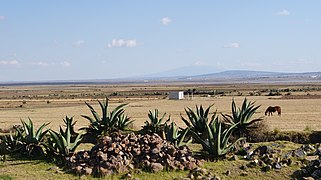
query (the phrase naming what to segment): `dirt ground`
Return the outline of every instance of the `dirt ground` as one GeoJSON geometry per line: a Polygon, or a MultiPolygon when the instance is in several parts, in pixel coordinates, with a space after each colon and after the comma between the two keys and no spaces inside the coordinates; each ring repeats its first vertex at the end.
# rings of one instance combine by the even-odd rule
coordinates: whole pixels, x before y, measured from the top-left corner
{"type": "MultiPolygon", "coordinates": [[[[113,108],[122,103],[128,103],[125,109],[128,115],[134,120],[134,128],[139,130],[147,119],[148,110],[158,109],[160,113],[166,113],[171,115],[171,119],[181,126],[185,126],[179,114],[185,115],[184,108],[189,107],[195,109],[195,105],[202,105],[206,108],[213,103],[212,112],[216,110],[220,113],[231,113],[231,105],[233,97],[240,108],[243,99],[246,98],[251,101],[255,101],[255,105],[261,105],[254,117],[263,117],[271,130],[293,130],[297,131],[310,130],[321,130],[321,106],[320,91],[298,92],[293,92],[289,98],[285,98],[284,94],[279,96],[267,96],[264,94],[257,96],[251,96],[244,92],[255,91],[259,86],[236,87],[238,94],[236,97],[233,93],[223,96],[215,95],[210,96],[202,95],[195,95],[193,99],[187,98],[183,100],[170,100],[160,93],[176,89],[180,89],[179,86],[163,87],[165,86],[121,86],[113,85],[112,87],[106,86],[91,86],[78,87],[70,86],[39,87],[39,86],[29,87],[2,87],[0,90],[0,128],[8,128],[15,124],[20,124],[20,119],[26,120],[30,117],[37,127],[43,123],[50,122],[49,127],[55,129],[62,125],[64,116],[73,116],[77,122],[76,126],[79,128],[87,125],[89,122],[80,115],[91,115],[89,110],[85,103],[87,102],[95,107],[98,112],[100,111],[97,101],[93,94],[99,92],[103,94],[123,91],[136,93],[136,96],[116,97],[111,97],[110,106],[113,108]],[[274,106],[281,106],[282,110],[282,115],[265,116],[264,111],[269,105],[274,106]],[[162,95],[156,96],[151,96],[152,92],[157,92],[162,95]],[[81,94],[84,96],[78,96],[70,97],[69,94],[81,94]],[[138,96],[136,92],[144,92],[144,94],[138,96]],[[243,95],[239,95],[241,90],[243,95]]],[[[273,85],[273,89],[279,86],[273,85]]],[[[301,88],[297,84],[295,88],[301,88]]],[[[263,88],[271,88],[268,85],[263,88]]],[[[227,87],[231,90],[231,85],[227,87]]],[[[194,87],[184,87],[185,89],[194,87]]]]}

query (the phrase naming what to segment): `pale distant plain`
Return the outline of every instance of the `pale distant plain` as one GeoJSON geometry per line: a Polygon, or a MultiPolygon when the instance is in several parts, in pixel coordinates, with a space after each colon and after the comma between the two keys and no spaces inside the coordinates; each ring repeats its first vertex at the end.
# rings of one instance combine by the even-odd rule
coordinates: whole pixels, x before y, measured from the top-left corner
{"type": "MultiPolygon", "coordinates": [[[[226,114],[231,114],[231,103],[234,98],[239,108],[245,97],[251,101],[255,101],[255,105],[261,105],[253,118],[263,117],[270,130],[295,131],[314,130],[321,130],[321,100],[318,95],[320,91],[298,92],[293,92],[294,97],[299,96],[305,96],[309,98],[282,98],[282,96],[266,96],[264,93],[259,96],[246,95],[261,86],[252,86],[236,85],[231,93],[224,96],[214,95],[210,96],[204,95],[194,95],[192,99],[185,95],[185,100],[169,100],[166,95],[146,95],[146,92],[163,92],[182,89],[193,88],[193,86],[180,86],[176,85],[168,86],[159,85],[149,86],[127,86],[107,85],[101,86],[90,85],[86,86],[38,86],[16,87],[2,87],[0,94],[0,128],[9,128],[13,125],[20,124],[20,120],[32,119],[36,126],[50,122],[49,127],[55,129],[64,124],[63,120],[66,116],[73,117],[77,122],[76,129],[88,125],[88,121],[80,115],[92,115],[85,103],[86,102],[92,105],[100,114],[101,112],[97,99],[104,100],[100,97],[92,98],[85,96],[99,93],[108,95],[113,92],[125,92],[129,94],[141,93],[143,95],[137,96],[110,96],[110,110],[122,103],[129,104],[125,107],[125,111],[134,121],[133,128],[138,131],[147,119],[148,110],[158,109],[161,114],[167,113],[167,117],[171,114],[171,119],[180,126],[185,126],[180,116],[185,116],[184,108],[188,107],[195,109],[196,105],[202,105],[206,108],[212,104],[211,113],[216,112],[226,114]],[[282,106],[282,115],[265,116],[264,114],[266,107],[271,106],[282,106]],[[58,93],[64,94],[66,98],[59,96],[59,98],[52,97],[51,93],[58,93]],[[238,93],[238,95],[234,95],[233,92],[238,93]],[[24,96],[19,98],[19,94],[24,96]],[[75,95],[71,99],[70,95],[75,95]],[[243,95],[239,95],[241,91],[243,95]]],[[[198,89],[232,88],[227,85],[223,86],[200,86],[196,88],[198,89]]],[[[263,88],[272,88],[272,86],[267,86],[263,88]]],[[[286,86],[279,86],[282,90],[286,86]]],[[[274,85],[273,88],[278,87],[278,85],[274,85]]],[[[297,88],[301,85],[295,87],[291,86],[293,88],[297,88]]],[[[301,87],[307,87],[306,85],[301,87]]]]}

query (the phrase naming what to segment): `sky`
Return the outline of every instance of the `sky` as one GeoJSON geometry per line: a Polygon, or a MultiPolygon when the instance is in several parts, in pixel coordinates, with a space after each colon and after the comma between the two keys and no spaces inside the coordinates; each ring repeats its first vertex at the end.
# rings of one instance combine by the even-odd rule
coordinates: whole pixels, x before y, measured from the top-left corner
{"type": "Polygon", "coordinates": [[[321,71],[321,0],[271,0],[267,1],[251,0],[205,0],[201,1],[171,0],[154,1],[146,0],[97,0],[93,1],[83,0],[60,0],[50,1],[30,0],[26,1],[0,0],[0,81],[25,81],[106,79],[141,76],[189,66],[213,68],[213,72],[219,72],[227,70],[253,70],[279,72],[300,72],[321,71]]]}

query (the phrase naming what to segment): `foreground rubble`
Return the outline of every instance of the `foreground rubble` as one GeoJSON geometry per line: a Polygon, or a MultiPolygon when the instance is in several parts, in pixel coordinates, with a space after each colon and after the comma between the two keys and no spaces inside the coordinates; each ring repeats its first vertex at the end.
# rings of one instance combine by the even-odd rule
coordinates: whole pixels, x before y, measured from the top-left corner
{"type": "Polygon", "coordinates": [[[301,167],[301,169],[296,171],[293,175],[293,177],[301,178],[306,179],[321,179],[321,144],[313,144],[315,145],[307,144],[303,145],[299,148],[285,152],[282,152],[282,150],[274,147],[276,146],[280,147],[283,144],[274,144],[274,146],[261,146],[253,150],[252,146],[247,146],[243,152],[244,157],[242,157],[250,162],[247,164],[239,168],[244,169],[257,167],[261,167],[262,171],[277,170],[291,165],[295,163],[301,167]],[[295,162],[292,161],[295,160],[295,162]]]}
{"type": "Polygon", "coordinates": [[[131,133],[126,135],[119,133],[114,133],[110,136],[106,136],[100,139],[100,142],[89,151],[81,151],[69,158],[67,164],[79,175],[92,175],[98,177],[116,173],[126,172],[136,168],[147,170],[152,172],[156,172],[166,170],[191,170],[199,166],[200,162],[192,157],[192,151],[186,146],[182,146],[178,148],[163,139],[157,134],[149,135],[143,135],[131,133]]]}

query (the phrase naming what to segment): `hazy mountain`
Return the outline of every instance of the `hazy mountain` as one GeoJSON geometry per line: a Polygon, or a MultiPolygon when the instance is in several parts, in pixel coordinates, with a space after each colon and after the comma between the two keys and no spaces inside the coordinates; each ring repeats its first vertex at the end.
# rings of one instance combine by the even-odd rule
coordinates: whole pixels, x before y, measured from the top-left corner
{"type": "Polygon", "coordinates": [[[197,77],[201,78],[203,77],[207,78],[216,77],[216,78],[221,77],[226,77],[230,78],[241,77],[245,78],[248,77],[255,77],[272,76],[281,75],[285,73],[276,72],[258,71],[240,70],[230,70],[228,71],[219,72],[217,73],[203,74],[195,76],[193,77],[197,77]]]}
{"type": "Polygon", "coordinates": [[[215,73],[205,74],[193,76],[190,76],[181,78],[181,80],[204,81],[227,81],[231,82],[236,81],[257,82],[268,82],[268,81],[272,82],[281,81],[285,82],[285,81],[289,82],[320,81],[321,81],[321,72],[314,72],[294,73],[274,72],[262,71],[258,71],[236,70],[228,70],[230,71],[226,71],[215,73]]]}
{"type": "Polygon", "coordinates": [[[211,67],[201,66],[188,66],[184,67],[140,77],[131,78],[111,79],[78,80],[74,80],[41,81],[9,82],[0,82],[0,85],[44,85],[79,84],[109,84],[142,83],[148,83],[185,82],[200,82],[204,83],[208,82],[211,83],[215,82],[224,83],[259,83],[282,82],[321,82],[321,72],[288,73],[280,72],[257,71],[239,70],[232,70],[220,72],[216,72],[215,68],[211,67]]]}
{"type": "Polygon", "coordinates": [[[192,76],[196,76],[202,74],[206,74],[218,72],[218,71],[215,67],[211,66],[197,65],[193,65],[191,66],[187,66],[173,69],[165,71],[154,73],[142,76],[142,77],[149,78],[174,77],[181,77],[192,76]]]}

